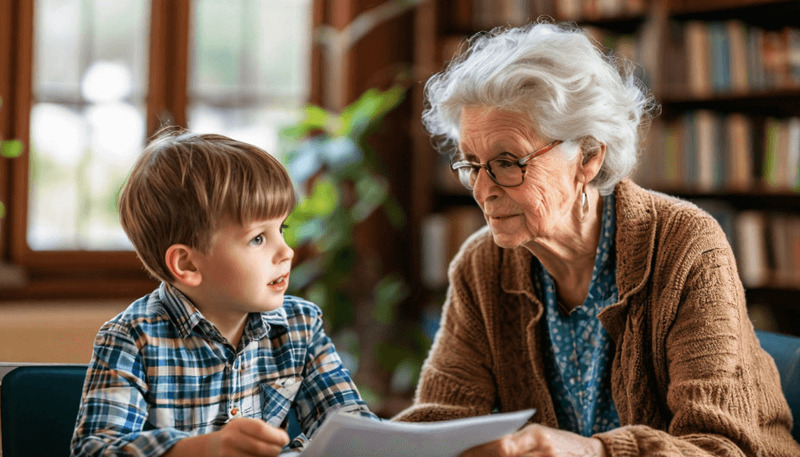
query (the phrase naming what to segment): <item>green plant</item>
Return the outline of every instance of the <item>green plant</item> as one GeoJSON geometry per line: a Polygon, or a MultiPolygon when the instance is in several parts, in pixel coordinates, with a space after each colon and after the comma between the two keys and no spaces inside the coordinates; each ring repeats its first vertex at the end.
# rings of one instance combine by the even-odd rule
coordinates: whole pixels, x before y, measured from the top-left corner
{"type": "MultiPolygon", "coordinates": [[[[22,154],[23,148],[22,142],[19,140],[3,140],[0,137],[0,157],[9,158],[14,158],[18,157],[22,154]]],[[[0,218],[5,216],[6,211],[4,203],[0,200],[0,218]]],[[[0,107],[2,107],[2,99],[0,99],[0,107]]]]}
{"type": "Polygon", "coordinates": [[[304,260],[293,268],[289,291],[317,303],[323,310],[327,329],[343,356],[350,359],[350,365],[362,368],[356,374],[360,389],[369,403],[375,403],[388,388],[385,384],[400,383],[404,389],[417,380],[422,359],[429,345],[416,327],[397,330],[402,324],[397,307],[408,295],[408,287],[402,276],[394,272],[384,272],[376,253],[359,249],[355,234],[366,219],[381,210],[396,230],[405,225],[404,213],[392,195],[380,161],[366,140],[380,125],[385,116],[403,100],[406,89],[394,87],[385,91],[370,89],[339,113],[333,113],[316,106],[307,106],[303,121],[282,131],[282,137],[294,146],[285,157],[287,168],[302,194],[288,221],[287,242],[304,254],[304,260]],[[366,363],[366,351],[374,363],[366,363]],[[377,334],[382,338],[371,340],[369,336],[377,334]],[[364,373],[376,369],[384,373],[364,373]],[[401,335],[392,339],[387,335],[401,335]]]}

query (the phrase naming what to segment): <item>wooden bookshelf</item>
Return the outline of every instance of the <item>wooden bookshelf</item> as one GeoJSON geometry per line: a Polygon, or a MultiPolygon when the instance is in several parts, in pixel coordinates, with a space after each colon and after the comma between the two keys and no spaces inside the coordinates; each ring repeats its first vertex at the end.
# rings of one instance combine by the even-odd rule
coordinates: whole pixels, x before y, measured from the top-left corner
{"type": "MultiPolygon", "coordinates": [[[[800,1],[774,0],[553,0],[497,0],[495,13],[487,15],[484,3],[477,0],[439,0],[426,3],[418,11],[414,29],[419,45],[414,59],[420,82],[443,68],[464,39],[476,32],[498,26],[517,26],[543,15],[578,23],[602,45],[641,65],[641,75],[662,105],[662,113],[651,128],[639,168],[633,178],[641,185],[696,202],[717,217],[731,239],[742,272],[748,299],[753,306],[755,326],[800,335],[800,276],[800,238],[791,234],[800,232],[800,75],[800,1]],[[672,177],[658,176],[667,158],[665,132],[682,139],[679,147],[672,146],[671,154],[681,153],[672,177]],[[704,151],[687,150],[685,138],[699,134],[690,127],[699,118],[706,136],[704,151]],[[697,67],[705,67],[705,73],[696,73],[697,67]],[[700,182],[686,174],[702,176],[700,182]],[[762,270],[752,267],[757,259],[762,270]]],[[[413,155],[415,174],[411,216],[412,226],[420,227],[428,220],[476,206],[470,195],[446,183],[446,161],[438,158],[418,121],[422,108],[422,84],[414,93],[416,116],[412,118],[416,138],[413,155]]],[[[414,238],[420,267],[418,273],[429,270],[422,247],[436,245],[419,233],[414,238]]],[[[418,300],[442,300],[442,287],[422,287],[418,300]]],[[[452,247],[451,238],[464,235],[447,233],[443,243],[452,247]]]]}

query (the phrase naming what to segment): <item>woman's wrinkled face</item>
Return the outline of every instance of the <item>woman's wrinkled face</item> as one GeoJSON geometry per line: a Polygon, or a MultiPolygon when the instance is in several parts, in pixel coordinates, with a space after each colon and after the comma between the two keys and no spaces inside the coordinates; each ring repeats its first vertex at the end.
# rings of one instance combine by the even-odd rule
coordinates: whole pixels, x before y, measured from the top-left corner
{"type": "MultiPolygon", "coordinates": [[[[516,187],[503,187],[495,183],[487,174],[485,169],[481,169],[474,185],[473,196],[481,208],[497,245],[506,248],[513,248],[534,241],[558,237],[570,221],[570,216],[582,185],[579,179],[580,154],[569,161],[562,153],[562,145],[529,161],[526,167],[525,179],[521,185],[516,187]]],[[[462,110],[459,149],[466,160],[483,164],[502,156],[515,160],[524,157],[554,140],[540,138],[533,131],[526,117],[516,112],[480,107],[467,107],[462,110]]]]}

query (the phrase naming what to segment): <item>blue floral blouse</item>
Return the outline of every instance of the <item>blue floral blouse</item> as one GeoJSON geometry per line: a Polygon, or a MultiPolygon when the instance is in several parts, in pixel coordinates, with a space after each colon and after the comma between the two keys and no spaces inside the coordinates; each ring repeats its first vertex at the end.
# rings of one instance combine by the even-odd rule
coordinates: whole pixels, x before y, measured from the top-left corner
{"type": "Polygon", "coordinates": [[[597,317],[598,313],[618,300],[618,291],[616,283],[615,228],[615,195],[604,197],[602,220],[602,228],[588,295],[584,303],[568,315],[558,307],[556,287],[551,276],[538,261],[539,269],[534,265],[533,281],[538,297],[544,304],[547,324],[545,361],[547,369],[546,378],[550,388],[560,429],[588,436],[618,427],[620,422],[613,400],[610,386],[611,342],[606,331],[597,317]]]}

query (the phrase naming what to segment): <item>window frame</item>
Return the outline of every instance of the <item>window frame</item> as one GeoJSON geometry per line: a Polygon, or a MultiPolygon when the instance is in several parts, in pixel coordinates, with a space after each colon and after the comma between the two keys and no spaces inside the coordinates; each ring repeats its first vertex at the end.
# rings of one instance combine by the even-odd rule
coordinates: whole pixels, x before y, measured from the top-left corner
{"type": "MultiPolygon", "coordinates": [[[[34,251],[27,245],[28,152],[32,83],[34,17],[35,0],[0,0],[0,68],[13,70],[0,73],[0,96],[4,102],[0,110],[0,139],[22,139],[24,152],[16,159],[0,158],[0,199],[6,206],[6,216],[0,219],[0,305],[5,300],[94,299],[134,299],[153,290],[159,282],[147,274],[133,251],[34,251]]],[[[189,50],[191,19],[191,0],[152,0],[148,89],[146,119],[147,135],[153,134],[165,119],[176,125],[187,125],[189,50]]],[[[335,7],[330,0],[311,0],[312,31],[324,23],[339,28],[344,27],[360,9],[357,0],[337,0],[335,7]]],[[[309,102],[320,105],[332,89],[323,84],[327,70],[319,43],[312,38],[309,102]]],[[[342,88],[345,98],[352,98],[356,92],[354,75],[348,73],[348,80],[342,88]]],[[[354,51],[349,51],[343,64],[350,68],[354,51]]],[[[304,255],[300,252],[295,260],[304,255]]]]}
{"type": "MultiPolygon", "coordinates": [[[[19,280],[0,281],[0,299],[119,297],[135,297],[151,291],[158,283],[147,274],[133,251],[34,251],[27,244],[28,209],[30,116],[32,104],[32,85],[35,2],[30,0],[8,0],[0,3],[0,61],[0,68],[13,68],[5,78],[0,80],[0,96],[4,102],[0,112],[0,137],[22,139],[25,151],[18,159],[0,159],[0,200],[6,204],[6,217],[0,220],[0,267],[19,280]]],[[[190,21],[190,0],[152,0],[151,11],[146,127],[148,136],[153,134],[163,122],[186,126],[187,85],[190,21]]]]}

